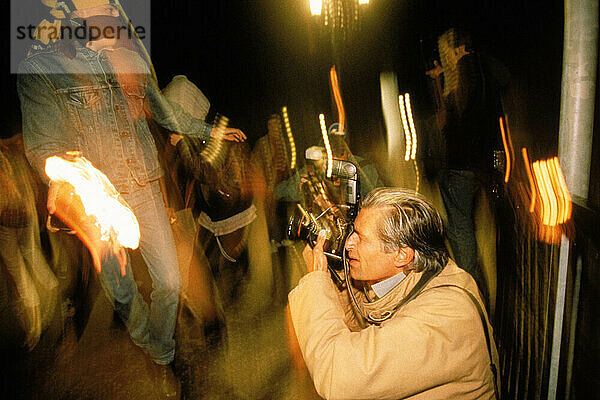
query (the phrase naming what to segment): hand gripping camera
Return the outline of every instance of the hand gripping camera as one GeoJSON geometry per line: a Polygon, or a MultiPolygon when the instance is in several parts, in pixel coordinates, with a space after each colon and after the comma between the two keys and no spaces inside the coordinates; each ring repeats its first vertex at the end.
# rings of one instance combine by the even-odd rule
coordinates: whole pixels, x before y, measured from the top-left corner
{"type": "Polygon", "coordinates": [[[352,232],[353,222],[357,215],[360,196],[358,167],[350,161],[336,159],[332,159],[332,173],[329,179],[324,174],[327,159],[324,148],[314,146],[306,150],[305,157],[308,174],[301,179],[301,194],[302,204],[298,204],[294,213],[291,217],[287,229],[287,237],[291,240],[303,240],[313,247],[321,230],[326,230],[326,240],[324,246],[324,253],[328,259],[328,265],[334,279],[338,283],[342,282],[336,271],[343,270],[343,253],[346,240],[352,232]]]}

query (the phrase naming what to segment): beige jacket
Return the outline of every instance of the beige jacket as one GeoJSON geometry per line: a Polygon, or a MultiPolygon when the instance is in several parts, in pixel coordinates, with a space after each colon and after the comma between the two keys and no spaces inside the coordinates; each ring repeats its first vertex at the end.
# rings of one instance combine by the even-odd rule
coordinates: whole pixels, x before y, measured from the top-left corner
{"type": "MultiPolygon", "coordinates": [[[[293,324],[302,353],[318,393],[326,399],[494,399],[493,377],[480,316],[468,295],[456,287],[435,287],[450,284],[465,288],[482,303],[475,283],[469,274],[450,261],[443,271],[431,281],[417,297],[406,304],[388,320],[377,326],[367,324],[356,316],[346,291],[340,294],[327,272],[317,271],[307,274],[288,296],[293,324]]],[[[377,317],[394,307],[416,284],[422,274],[413,272],[385,296],[371,303],[366,302],[363,295],[358,294],[357,299],[365,312],[377,317]]],[[[491,343],[496,366],[499,366],[495,344],[491,343]]],[[[487,322],[491,337],[493,331],[487,322]]]]}

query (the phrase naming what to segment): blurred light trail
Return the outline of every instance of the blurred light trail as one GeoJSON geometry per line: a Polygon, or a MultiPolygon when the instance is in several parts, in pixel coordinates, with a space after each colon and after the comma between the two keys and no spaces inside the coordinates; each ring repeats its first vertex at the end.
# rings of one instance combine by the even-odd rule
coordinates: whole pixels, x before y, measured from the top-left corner
{"type": "Polygon", "coordinates": [[[323,2],[322,0],[310,0],[310,6],[311,14],[314,15],[321,15],[322,10],[323,2]]]}
{"type": "Polygon", "coordinates": [[[220,116],[218,120],[215,125],[215,129],[217,130],[217,134],[213,137],[210,137],[205,148],[201,151],[201,157],[205,159],[208,163],[214,166],[223,161],[222,158],[224,158],[223,143],[223,132],[226,127],[227,129],[228,122],[228,118],[224,116],[220,116]]]}
{"type": "Polygon", "coordinates": [[[339,125],[339,131],[342,135],[345,131],[345,112],[339,87],[338,76],[334,65],[330,70],[330,79],[334,96],[335,101],[338,113],[339,125]]]}
{"type": "Polygon", "coordinates": [[[510,177],[511,169],[511,161],[512,163],[510,151],[504,126],[504,121],[502,117],[499,117],[499,121],[501,132],[504,149],[506,158],[506,164],[505,177],[504,179],[505,183],[508,183],[510,177]]]}
{"type": "Polygon", "coordinates": [[[549,206],[549,211],[543,220],[544,225],[553,226],[557,225],[558,213],[558,207],[557,194],[552,184],[552,180],[550,174],[548,166],[548,161],[540,161],[540,169],[542,176],[545,188],[547,192],[547,197],[549,200],[550,208],[549,206]]]}
{"type": "Polygon", "coordinates": [[[535,182],[532,174],[531,167],[528,156],[527,150],[524,146],[522,149],[522,154],[527,174],[528,179],[530,186],[531,196],[531,200],[529,210],[530,213],[533,213],[535,209],[536,195],[537,192],[535,182]]]}
{"type": "Polygon", "coordinates": [[[540,162],[537,161],[532,164],[532,167],[536,181],[536,187],[539,192],[540,196],[541,203],[541,211],[540,215],[541,221],[543,225],[549,225],[550,205],[549,195],[543,177],[540,166],[540,162]]]}
{"type": "Polygon", "coordinates": [[[369,4],[369,0],[359,0],[359,4],[362,5],[367,5],[369,4]]]}
{"type": "Polygon", "coordinates": [[[409,128],[406,115],[406,111],[404,101],[404,96],[399,94],[399,104],[401,115],[402,122],[404,130],[406,146],[405,149],[405,161],[409,161],[410,157],[412,144],[411,143],[411,137],[409,128]]]}
{"type": "Polygon", "coordinates": [[[332,163],[333,159],[331,147],[329,140],[326,126],[325,121],[324,114],[320,114],[319,117],[321,130],[327,154],[327,168],[326,177],[331,179],[332,171],[332,163]]]}
{"type": "Polygon", "coordinates": [[[553,227],[566,222],[571,218],[572,208],[571,197],[566,184],[558,158],[557,156],[550,159],[537,161],[533,163],[532,167],[535,179],[536,189],[540,196],[541,202],[541,207],[540,218],[543,225],[553,227]]]}
{"type": "Polygon", "coordinates": [[[557,223],[565,223],[570,219],[572,211],[572,205],[571,198],[560,164],[558,157],[553,157],[549,162],[549,169],[553,184],[557,188],[557,192],[559,200],[559,213],[557,223]]]}
{"type": "Polygon", "coordinates": [[[284,117],[284,123],[290,145],[291,160],[290,165],[291,170],[294,170],[296,165],[296,148],[294,140],[292,133],[287,111],[287,107],[285,105],[282,109],[283,119],[284,117]]]}
{"type": "Polygon", "coordinates": [[[420,182],[420,178],[419,169],[416,160],[413,159],[413,163],[415,171],[416,177],[416,185],[415,192],[418,192],[419,190],[420,182]]]}
{"type": "Polygon", "coordinates": [[[417,146],[417,136],[413,118],[412,110],[410,101],[410,97],[409,93],[405,93],[404,100],[405,98],[406,110],[407,114],[410,128],[412,145],[410,158],[415,161],[417,146]]]}

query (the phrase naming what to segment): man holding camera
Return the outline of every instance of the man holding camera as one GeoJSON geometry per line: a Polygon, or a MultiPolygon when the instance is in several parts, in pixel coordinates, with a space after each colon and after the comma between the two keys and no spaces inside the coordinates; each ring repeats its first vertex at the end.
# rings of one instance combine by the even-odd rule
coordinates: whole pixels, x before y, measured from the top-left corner
{"type": "Polygon", "coordinates": [[[312,251],[308,246],[303,255],[309,272],[289,295],[290,313],[299,346],[318,393],[325,398],[366,399],[402,398],[445,399],[482,399],[497,398],[495,370],[497,354],[488,319],[476,284],[471,276],[450,260],[444,242],[442,220],[432,205],[416,193],[397,188],[380,188],[370,193],[364,200],[354,225],[354,230],[345,244],[350,275],[354,283],[340,292],[329,276],[326,257],[323,252],[325,236],[321,233],[312,251]]]}

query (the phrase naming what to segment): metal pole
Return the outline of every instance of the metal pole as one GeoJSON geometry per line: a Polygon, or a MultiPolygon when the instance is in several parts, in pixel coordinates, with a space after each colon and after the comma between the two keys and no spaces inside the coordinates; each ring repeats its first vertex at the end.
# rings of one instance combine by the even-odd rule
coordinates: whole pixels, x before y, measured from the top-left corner
{"type": "Polygon", "coordinates": [[[568,188],[575,202],[584,204],[588,194],[593,129],[598,35],[598,0],[565,0],[565,18],[562,83],[558,154],[568,188]]]}
{"type": "Polygon", "coordinates": [[[570,241],[564,234],[561,241],[559,257],[559,266],[557,291],[555,307],[552,346],[551,352],[549,381],[548,400],[555,400],[558,380],[559,365],[561,346],[562,333],[566,286],[570,241]]]}
{"type": "MultiPolygon", "coordinates": [[[[565,0],[565,18],[560,122],[559,133],[559,158],[573,202],[585,205],[588,195],[593,132],[598,36],[598,0],[565,0]]],[[[570,246],[569,240],[563,235],[560,248],[558,280],[555,307],[555,313],[548,396],[549,400],[556,400],[562,331],[570,246]]],[[[569,375],[566,382],[570,382],[569,375]]]]}

